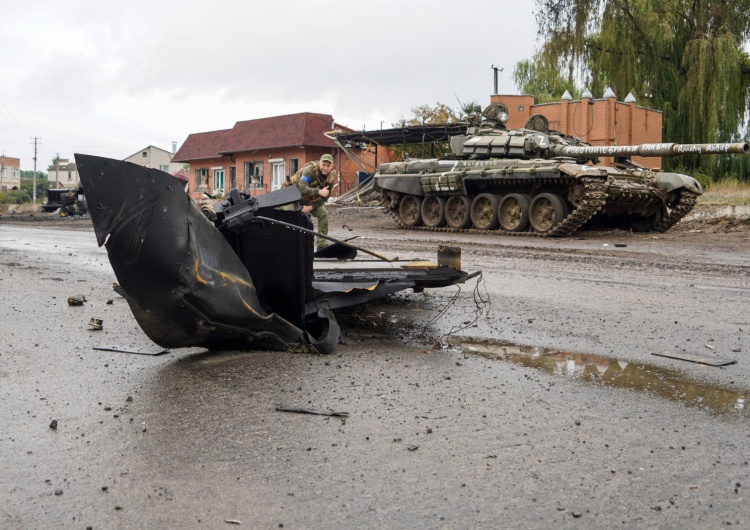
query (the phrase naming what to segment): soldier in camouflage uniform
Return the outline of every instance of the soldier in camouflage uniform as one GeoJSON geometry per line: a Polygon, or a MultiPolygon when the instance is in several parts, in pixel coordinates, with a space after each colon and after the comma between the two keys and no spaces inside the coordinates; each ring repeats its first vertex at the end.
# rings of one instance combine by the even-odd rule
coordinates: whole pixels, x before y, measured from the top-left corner
{"type": "MultiPolygon", "coordinates": [[[[336,172],[333,168],[333,155],[325,154],[317,161],[309,162],[296,172],[285,185],[298,185],[302,196],[301,204],[303,213],[309,213],[318,219],[318,233],[328,235],[328,212],[324,205],[327,201],[336,182],[336,172]]],[[[322,238],[318,237],[316,243],[318,251],[327,245],[328,241],[322,238]]]]}

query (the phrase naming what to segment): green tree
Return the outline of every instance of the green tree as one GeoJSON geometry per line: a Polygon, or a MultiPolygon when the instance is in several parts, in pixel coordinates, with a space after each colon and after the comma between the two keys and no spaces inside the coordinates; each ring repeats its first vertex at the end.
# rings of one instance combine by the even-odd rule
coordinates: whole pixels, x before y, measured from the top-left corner
{"type": "Polygon", "coordinates": [[[543,49],[535,54],[532,60],[523,60],[516,64],[513,75],[514,81],[522,93],[534,95],[537,103],[545,103],[559,100],[566,90],[576,99],[583,91],[576,86],[572,68],[565,65],[563,60],[552,55],[548,50],[543,49]],[[562,74],[567,68],[567,75],[562,74]]]}
{"type": "MultiPolygon", "coordinates": [[[[46,178],[46,174],[42,179],[37,174],[36,185],[36,195],[38,200],[44,197],[46,197],[47,191],[49,188],[49,182],[46,178]]],[[[25,178],[22,171],[21,186],[21,190],[25,191],[29,196],[33,196],[33,178],[25,178]]],[[[34,173],[32,172],[26,172],[29,173],[34,173]]]]}
{"type": "MultiPolygon", "coordinates": [[[[516,67],[518,87],[558,86],[549,69],[554,64],[570,78],[579,79],[596,94],[601,94],[607,84],[621,97],[630,90],[644,104],[664,111],[664,140],[686,143],[729,141],[738,138],[745,124],[750,102],[750,58],[745,50],[750,41],[750,0],[535,0],[539,34],[545,37],[538,55],[527,65],[516,67]]],[[[665,161],[665,165],[680,163],[691,169],[700,166],[717,176],[727,163],[706,157],[676,162],[665,161]]]]}
{"type": "MultiPolygon", "coordinates": [[[[26,171],[22,170],[21,173],[21,178],[24,179],[33,179],[34,175],[34,171],[26,171]]],[[[41,171],[37,171],[36,177],[38,181],[40,179],[46,180],[47,178],[47,174],[41,171]]]]}
{"type": "MultiPolygon", "coordinates": [[[[456,123],[466,116],[465,111],[476,108],[476,103],[470,102],[466,105],[462,105],[462,109],[457,110],[438,101],[434,107],[426,104],[411,108],[413,114],[409,119],[402,118],[399,122],[391,124],[395,128],[402,127],[456,123]]],[[[433,153],[437,156],[444,154],[448,148],[448,141],[444,142],[437,142],[432,145],[414,144],[407,145],[404,153],[404,146],[391,146],[391,153],[394,159],[407,158],[421,158],[430,157],[433,153]]]]}
{"type": "Polygon", "coordinates": [[[393,127],[409,126],[431,124],[437,124],[454,123],[460,120],[460,114],[454,109],[438,101],[434,107],[426,104],[412,108],[412,117],[408,119],[402,118],[400,122],[393,124],[393,127]]]}

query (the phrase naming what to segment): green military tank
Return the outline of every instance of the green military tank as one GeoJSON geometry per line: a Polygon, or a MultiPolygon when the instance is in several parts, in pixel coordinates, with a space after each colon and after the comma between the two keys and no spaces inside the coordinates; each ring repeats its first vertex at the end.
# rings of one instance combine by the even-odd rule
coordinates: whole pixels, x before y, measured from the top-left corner
{"type": "Polygon", "coordinates": [[[465,133],[449,136],[450,153],[439,159],[417,159],[380,164],[374,178],[383,204],[399,225],[405,228],[454,231],[475,230],[493,230],[505,233],[542,236],[563,236],[573,233],[594,219],[615,221],[637,231],[666,231],[691,211],[702,190],[700,184],[691,176],[638,166],[629,160],[631,156],[666,157],[693,154],[747,154],[750,150],[748,143],[698,144],[667,143],[624,146],[591,146],[549,129],[548,121],[541,115],[533,115],[522,129],[506,129],[507,107],[497,103],[491,105],[465,129],[465,133]],[[612,166],[597,166],[599,156],[615,157],[612,166]]]}

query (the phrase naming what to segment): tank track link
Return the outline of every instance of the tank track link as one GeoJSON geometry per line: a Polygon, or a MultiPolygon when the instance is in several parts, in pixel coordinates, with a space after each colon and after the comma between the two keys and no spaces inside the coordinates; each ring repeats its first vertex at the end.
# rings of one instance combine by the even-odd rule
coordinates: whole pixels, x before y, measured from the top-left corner
{"type": "Polygon", "coordinates": [[[673,206],[668,208],[666,214],[662,216],[661,220],[654,226],[654,230],[660,232],[665,232],[693,210],[697,200],[698,195],[684,188],[680,193],[678,200],[673,206]]]}
{"type": "Polygon", "coordinates": [[[576,180],[584,186],[584,194],[577,207],[552,229],[543,233],[531,231],[513,232],[500,229],[488,230],[482,230],[474,228],[458,229],[447,227],[432,228],[423,226],[410,227],[403,224],[399,218],[398,213],[395,209],[385,207],[399,227],[406,229],[435,232],[491,234],[516,236],[557,237],[569,235],[576,231],[588,221],[605,205],[607,198],[607,183],[605,179],[590,177],[584,177],[576,180]]]}

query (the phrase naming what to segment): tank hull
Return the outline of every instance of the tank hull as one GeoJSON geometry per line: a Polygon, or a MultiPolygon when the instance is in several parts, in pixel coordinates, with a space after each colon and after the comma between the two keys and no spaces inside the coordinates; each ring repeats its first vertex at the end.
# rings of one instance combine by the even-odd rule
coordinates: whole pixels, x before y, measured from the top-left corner
{"type": "Polygon", "coordinates": [[[640,231],[663,231],[670,228],[691,210],[702,191],[699,183],[689,176],[640,168],[594,166],[566,160],[533,159],[529,160],[422,160],[382,164],[374,178],[384,205],[401,227],[414,229],[467,230],[491,230],[514,235],[561,236],[572,234],[592,221],[609,220],[640,231]]]}

